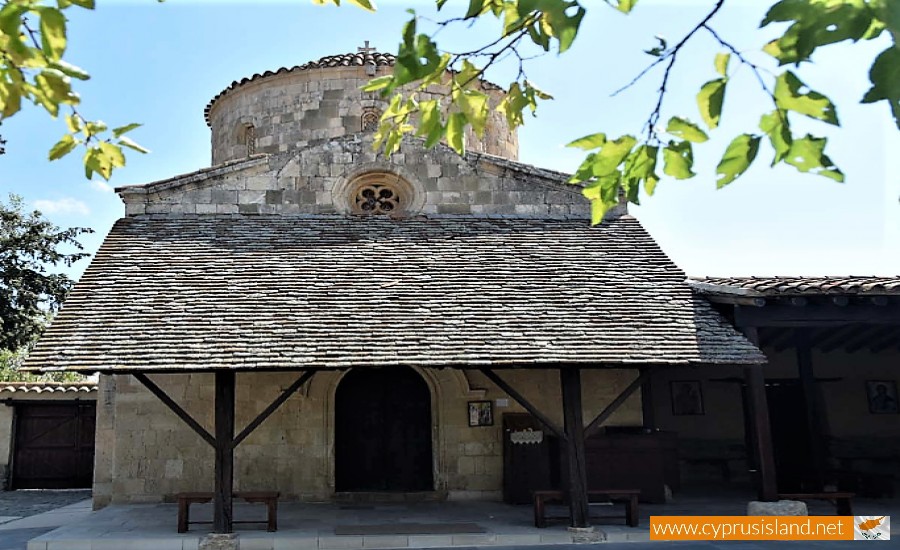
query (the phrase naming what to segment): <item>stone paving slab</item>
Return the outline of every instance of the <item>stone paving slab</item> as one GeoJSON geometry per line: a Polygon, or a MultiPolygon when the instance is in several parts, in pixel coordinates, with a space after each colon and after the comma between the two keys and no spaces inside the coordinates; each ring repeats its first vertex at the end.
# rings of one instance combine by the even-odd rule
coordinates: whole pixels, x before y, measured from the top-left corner
{"type": "MultiPolygon", "coordinates": [[[[339,504],[279,503],[279,532],[268,533],[263,525],[238,525],[242,550],[356,550],[402,548],[476,548],[510,546],[557,546],[583,542],[582,535],[569,532],[564,522],[552,524],[545,529],[533,528],[531,507],[485,502],[436,502],[430,503],[373,505],[353,510],[339,504]],[[361,525],[392,522],[445,523],[473,522],[487,530],[482,534],[448,534],[335,536],[336,525],[361,525]]],[[[82,520],[35,538],[28,543],[27,550],[198,550],[200,541],[209,531],[209,525],[192,525],[190,533],[176,534],[176,506],[172,504],[113,505],[89,514],[82,520]]],[[[641,504],[641,526],[632,528],[614,520],[598,524],[594,538],[599,542],[633,544],[636,549],[649,542],[649,516],[654,515],[746,515],[747,498],[705,497],[683,498],[665,505],[641,504]]],[[[857,499],[854,503],[855,513],[865,515],[900,515],[900,501],[857,499]]],[[[264,507],[235,502],[235,519],[265,519],[264,507]]],[[[211,520],[211,504],[192,507],[192,520],[211,520]]],[[[817,515],[834,515],[833,505],[812,502],[809,513],[817,515]]],[[[716,543],[706,548],[723,548],[716,543]]],[[[751,544],[743,548],[759,548],[751,544]]]]}

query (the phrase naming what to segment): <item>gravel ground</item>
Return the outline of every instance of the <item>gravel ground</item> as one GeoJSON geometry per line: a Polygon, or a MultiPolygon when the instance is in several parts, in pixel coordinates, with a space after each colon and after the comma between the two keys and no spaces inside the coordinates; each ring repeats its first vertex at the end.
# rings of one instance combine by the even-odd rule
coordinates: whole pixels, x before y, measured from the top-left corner
{"type": "Polygon", "coordinates": [[[27,517],[45,512],[91,498],[91,490],[19,490],[17,491],[6,491],[0,492],[0,516],[10,516],[27,517]]]}

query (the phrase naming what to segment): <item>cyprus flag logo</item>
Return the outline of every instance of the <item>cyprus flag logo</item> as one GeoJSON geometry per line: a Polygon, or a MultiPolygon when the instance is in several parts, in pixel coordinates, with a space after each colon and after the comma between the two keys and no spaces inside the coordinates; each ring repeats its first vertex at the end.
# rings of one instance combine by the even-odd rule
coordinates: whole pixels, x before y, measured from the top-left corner
{"type": "Polygon", "coordinates": [[[890,516],[854,516],[854,540],[890,540],[890,516]]]}

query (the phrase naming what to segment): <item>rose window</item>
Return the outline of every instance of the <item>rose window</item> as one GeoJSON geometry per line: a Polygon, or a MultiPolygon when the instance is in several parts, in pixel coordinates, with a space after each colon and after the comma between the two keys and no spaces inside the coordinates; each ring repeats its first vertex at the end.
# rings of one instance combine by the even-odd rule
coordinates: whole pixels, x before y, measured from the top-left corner
{"type": "Polygon", "coordinates": [[[401,206],[401,202],[397,192],[391,187],[387,185],[369,184],[359,188],[356,194],[355,201],[356,210],[363,213],[380,214],[386,214],[400,210],[401,206]]]}

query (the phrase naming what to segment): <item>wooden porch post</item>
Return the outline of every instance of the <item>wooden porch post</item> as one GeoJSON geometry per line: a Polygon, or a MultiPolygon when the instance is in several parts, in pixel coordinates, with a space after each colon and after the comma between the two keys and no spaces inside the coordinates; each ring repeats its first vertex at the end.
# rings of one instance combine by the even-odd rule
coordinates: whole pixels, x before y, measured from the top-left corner
{"type": "MultiPolygon", "coordinates": [[[[777,483],[765,384],[763,365],[748,365],[743,368],[748,393],[749,417],[750,425],[752,430],[753,452],[756,459],[758,500],[763,501],[778,501],[777,490],[777,483]]],[[[749,340],[758,346],[759,340],[756,327],[740,327],[749,340]]]]}
{"type": "Polygon", "coordinates": [[[568,473],[568,485],[567,490],[570,509],[571,527],[580,528],[589,527],[589,509],[586,468],[582,403],[581,372],[579,367],[560,368],[560,377],[562,393],[564,420],[564,430],[567,437],[565,441],[568,473]]]}
{"type": "Polygon", "coordinates": [[[812,491],[821,491],[824,485],[825,469],[825,447],[819,427],[814,372],[811,354],[811,349],[808,333],[802,329],[797,329],[795,338],[798,372],[805,403],[806,419],[810,440],[810,449],[812,453],[812,473],[814,486],[812,491]]]}
{"type": "Polygon", "coordinates": [[[766,396],[765,383],[762,365],[749,365],[744,368],[747,388],[749,395],[748,403],[750,407],[750,424],[753,430],[753,436],[754,450],[758,474],[757,479],[758,498],[762,501],[777,501],[777,485],[767,401],[766,396]]]}
{"type": "Polygon", "coordinates": [[[234,452],[233,444],[235,423],[235,372],[218,370],[215,373],[215,471],[213,532],[218,533],[233,533],[232,497],[233,488],[234,452]]]}

